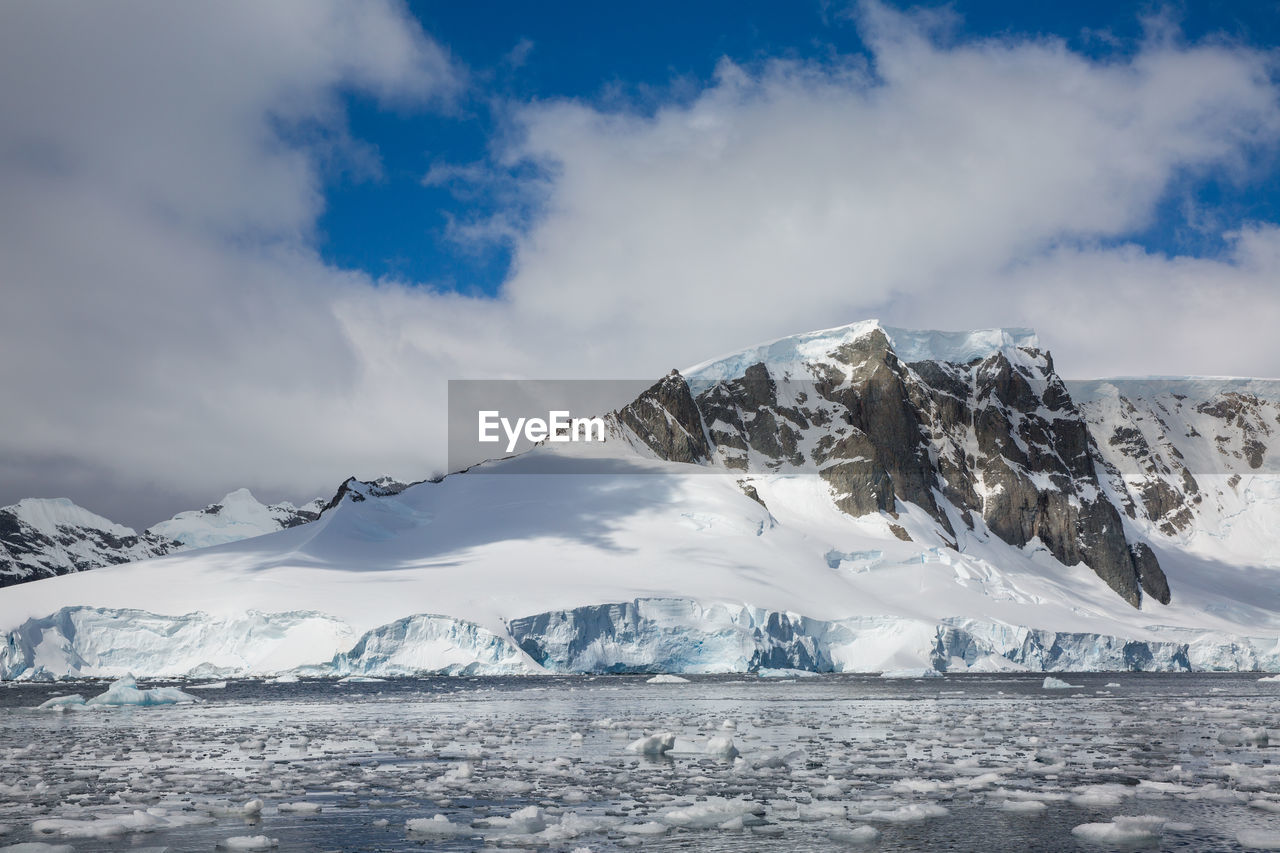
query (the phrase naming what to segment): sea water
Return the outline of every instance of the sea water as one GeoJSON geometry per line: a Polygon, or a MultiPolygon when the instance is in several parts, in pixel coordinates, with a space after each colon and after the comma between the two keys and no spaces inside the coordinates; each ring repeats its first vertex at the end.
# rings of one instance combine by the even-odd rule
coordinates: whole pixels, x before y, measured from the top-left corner
{"type": "Polygon", "coordinates": [[[35,708],[57,694],[102,692],[106,684],[10,685],[0,689],[0,847],[34,841],[73,850],[222,849],[337,850],[822,850],[1037,851],[1135,849],[1230,850],[1280,848],[1280,685],[1249,674],[1054,674],[1065,686],[1047,686],[1043,673],[897,678],[773,673],[775,677],[690,675],[687,682],[650,683],[645,676],[402,679],[386,681],[235,682],[175,685],[204,700],[195,704],[54,711],[35,708]]]}

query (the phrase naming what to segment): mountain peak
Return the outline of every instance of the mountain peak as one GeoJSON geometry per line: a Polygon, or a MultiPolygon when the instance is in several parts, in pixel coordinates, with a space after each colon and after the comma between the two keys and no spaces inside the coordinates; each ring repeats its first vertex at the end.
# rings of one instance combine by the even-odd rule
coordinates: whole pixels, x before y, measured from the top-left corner
{"type": "Polygon", "coordinates": [[[824,360],[832,351],[879,331],[888,339],[896,355],[902,362],[934,361],[964,364],[1001,352],[1013,358],[1022,348],[1038,348],[1038,338],[1033,330],[1025,328],[997,328],[962,331],[914,330],[883,325],[878,319],[868,319],[836,327],[779,338],[701,363],[681,371],[690,381],[711,382],[742,376],[747,367],[761,362],[774,369],[797,372],[805,365],[824,360]]]}
{"type": "Polygon", "coordinates": [[[94,529],[107,532],[119,537],[136,536],[136,532],[132,529],[96,514],[76,504],[68,498],[24,498],[14,505],[3,509],[11,511],[20,520],[43,532],[53,531],[60,526],[67,526],[94,529]]]}
{"type": "Polygon", "coordinates": [[[238,488],[226,494],[219,503],[223,505],[243,504],[250,505],[263,505],[256,498],[248,488],[238,488]]]}

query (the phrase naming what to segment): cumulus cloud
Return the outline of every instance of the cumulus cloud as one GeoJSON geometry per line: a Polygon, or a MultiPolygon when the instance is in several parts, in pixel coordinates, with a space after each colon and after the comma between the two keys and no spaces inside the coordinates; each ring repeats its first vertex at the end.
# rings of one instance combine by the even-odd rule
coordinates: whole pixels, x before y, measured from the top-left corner
{"type": "Polygon", "coordinates": [[[1218,333],[1242,323],[1265,329],[1239,302],[1213,303],[1215,281],[1244,273],[1243,257],[1193,266],[1207,294],[1159,281],[1167,262],[1130,250],[1090,249],[1147,226],[1173,178],[1198,170],[1240,169],[1246,150],[1274,142],[1280,123],[1268,57],[1236,47],[1153,42],[1126,61],[1094,62],[1053,41],[977,41],[942,47],[914,19],[871,6],[863,24],[875,61],[828,68],[779,61],[753,71],[723,61],[714,84],[691,103],[640,115],[571,102],[532,107],[523,114],[528,133],[507,155],[546,162],[558,170],[545,217],[521,243],[508,294],[520,309],[588,329],[604,318],[621,326],[652,322],[649,338],[664,347],[735,345],[721,337],[708,342],[705,327],[730,329],[743,340],[879,313],[903,325],[1036,325],[1078,371],[1160,369],[1164,372],[1275,372],[1280,364],[1223,355],[1171,335],[1164,345],[1148,339],[1161,323],[1193,310],[1218,333]],[[1101,339],[1078,314],[1066,324],[1056,308],[1087,295],[1094,312],[1117,311],[1128,334],[1101,339]],[[1098,300],[1094,281],[1074,281],[1073,264],[1105,260],[1124,301],[1098,300]]]}
{"type": "Polygon", "coordinates": [[[341,94],[360,90],[391,104],[447,107],[467,76],[398,4],[305,3],[198,6],[13,4],[0,11],[0,190],[0,389],[0,503],[31,494],[68,494],[102,513],[141,525],[246,484],[272,497],[318,495],[348,473],[423,476],[442,463],[446,378],[652,375],[766,338],[876,316],[902,326],[950,328],[1033,324],[1070,377],[1134,372],[1280,374],[1280,353],[1268,345],[1279,307],[1280,229],[1262,222],[1237,231],[1220,258],[1163,257],[1123,242],[1149,224],[1173,183],[1205,173],[1247,180],[1255,152],[1275,146],[1280,121],[1269,55],[1228,43],[1187,44],[1159,29],[1133,55],[1090,60],[1052,39],[967,40],[938,34],[938,23],[865,4],[857,21],[872,56],[812,64],[783,60],[747,67],[725,60],[703,91],[653,110],[566,100],[512,105],[493,163],[437,167],[426,182],[507,194],[494,218],[455,227],[457,240],[509,242],[514,266],[497,298],[474,298],[325,266],[313,246],[327,163],[371,159],[344,124],[341,94]]]}

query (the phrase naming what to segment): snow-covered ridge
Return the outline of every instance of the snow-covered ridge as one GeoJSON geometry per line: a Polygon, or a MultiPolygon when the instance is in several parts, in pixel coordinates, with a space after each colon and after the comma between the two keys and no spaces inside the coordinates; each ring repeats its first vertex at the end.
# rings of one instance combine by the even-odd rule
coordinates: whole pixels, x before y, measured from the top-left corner
{"type": "Polygon", "coordinates": [[[954,332],[927,330],[911,330],[885,326],[875,318],[828,329],[779,338],[694,365],[680,372],[690,381],[707,382],[741,377],[748,367],[761,362],[781,373],[803,374],[803,366],[824,359],[833,351],[878,330],[886,335],[899,359],[904,362],[931,361],[965,364],[1001,352],[1015,357],[1019,348],[1038,348],[1038,340],[1033,330],[1022,328],[992,329],[954,332]]]}
{"type": "Polygon", "coordinates": [[[0,507],[0,587],[189,550],[225,544],[290,528],[316,520],[325,508],[350,493],[360,498],[395,494],[407,485],[386,476],[367,482],[349,478],[328,502],[318,497],[298,508],[288,501],[268,505],[257,500],[248,489],[238,489],[202,509],[180,513],[140,533],[75,504],[67,498],[24,499],[12,506],[0,507]]]}
{"type": "Polygon", "coordinates": [[[94,529],[106,532],[118,537],[137,536],[136,531],[83,508],[66,498],[29,498],[20,500],[17,504],[2,509],[11,510],[18,520],[47,535],[57,535],[59,527],[65,526],[94,529]]]}
{"type": "Polygon", "coordinates": [[[318,515],[321,502],[317,498],[300,509],[287,501],[272,505],[266,505],[257,500],[248,489],[242,488],[229,493],[219,502],[201,510],[182,512],[149,528],[149,532],[177,542],[184,548],[202,548],[261,535],[315,519],[318,515]]]}

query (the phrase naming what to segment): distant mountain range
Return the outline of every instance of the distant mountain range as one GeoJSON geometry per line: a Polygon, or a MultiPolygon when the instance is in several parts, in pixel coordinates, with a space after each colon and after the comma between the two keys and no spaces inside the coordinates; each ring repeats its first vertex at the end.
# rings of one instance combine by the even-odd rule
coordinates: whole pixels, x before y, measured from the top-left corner
{"type": "Polygon", "coordinates": [[[328,502],[318,498],[298,507],[288,502],[261,504],[247,489],[237,489],[204,509],[182,512],[141,532],[106,519],[64,498],[30,498],[0,509],[0,587],[241,540],[315,521],[326,506],[356,486],[381,494],[396,494],[407,485],[385,477],[367,482],[349,479],[328,502]]]}

